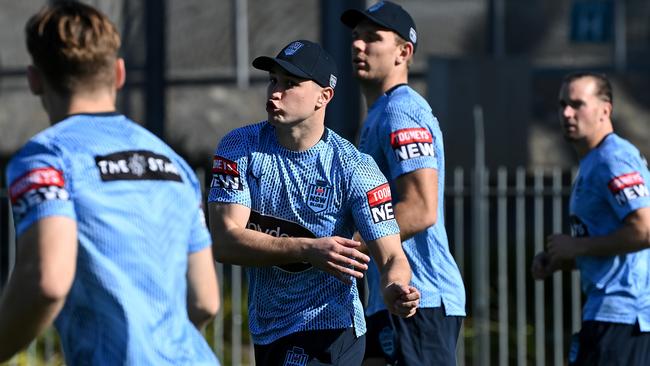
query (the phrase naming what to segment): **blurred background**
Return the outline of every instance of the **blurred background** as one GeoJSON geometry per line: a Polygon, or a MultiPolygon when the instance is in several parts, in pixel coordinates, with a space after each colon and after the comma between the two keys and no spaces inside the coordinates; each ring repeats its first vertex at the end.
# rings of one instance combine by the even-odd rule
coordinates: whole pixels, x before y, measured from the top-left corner
{"type": "MultiPolygon", "coordinates": [[[[409,75],[412,86],[428,99],[444,133],[447,164],[446,218],[452,251],[463,273],[468,296],[467,315],[459,347],[459,363],[479,365],[565,365],[570,335],[580,327],[580,299],[577,274],[559,274],[545,283],[532,281],[527,270],[533,254],[542,248],[545,235],[566,229],[566,203],[577,159],[561,136],[557,114],[557,95],[562,76],[571,71],[588,70],[606,73],[614,84],[614,129],[650,157],[650,1],[643,0],[395,0],[412,14],[417,26],[419,46],[409,75]]],[[[118,96],[118,109],[165,139],[205,177],[213,150],[222,136],[233,128],[265,119],[265,88],[268,75],[250,67],[253,57],[276,54],[287,43],[300,38],[321,42],[335,57],[341,71],[334,101],[328,108],[327,125],[354,143],[366,106],[350,73],[350,31],[339,22],[340,13],[348,8],[366,9],[374,0],[88,0],[115,21],[122,34],[122,53],[127,65],[127,84],[118,96]]],[[[0,0],[0,201],[0,290],[7,278],[16,252],[5,187],[4,168],[12,153],[49,123],[38,99],[29,93],[24,71],[30,60],[24,44],[23,28],[27,19],[48,1],[40,0],[0,0]]],[[[219,266],[226,304],[206,335],[225,365],[252,364],[246,321],[246,285],[239,266],[219,266]]],[[[62,362],[54,334],[50,333],[9,364],[62,362]]]]}

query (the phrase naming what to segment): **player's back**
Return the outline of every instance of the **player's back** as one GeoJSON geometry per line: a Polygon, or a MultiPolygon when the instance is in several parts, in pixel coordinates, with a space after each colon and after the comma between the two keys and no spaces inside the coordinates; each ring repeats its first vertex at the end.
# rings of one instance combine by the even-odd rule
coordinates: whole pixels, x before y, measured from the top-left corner
{"type": "MultiPolygon", "coordinates": [[[[188,319],[186,303],[186,277],[188,254],[210,244],[209,234],[195,223],[202,220],[200,191],[195,177],[185,162],[165,144],[146,130],[119,114],[74,115],[36,136],[14,158],[13,169],[29,170],[38,167],[21,164],[44,164],[61,171],[68,197],[67,203],[51,200],[52,208],[45,207],[35,216],[64,215],[76,218],[79,244],[75,278],[64,307],[55,322],[63,344],[66,360],[70,364],[218,364],[216,359],[198,331],[188,319]],[[35,155],[41,158],[33,159],[26,158],[35,155]]],[[[29,219],[22,224],[29,225],[29,219]]]]}

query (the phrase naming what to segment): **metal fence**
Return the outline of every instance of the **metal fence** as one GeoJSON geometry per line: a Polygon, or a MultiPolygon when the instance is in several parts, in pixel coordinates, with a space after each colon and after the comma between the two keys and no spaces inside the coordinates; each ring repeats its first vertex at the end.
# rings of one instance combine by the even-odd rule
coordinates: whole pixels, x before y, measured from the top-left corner
{"type": "MultiPolygon", "coordinates": [[[[494,172],[482,168],[467,172],[459,168],[448,172],[445,217],[452,251],[464,277],[467,294],[467,317],[464,324],[458,346],[458,365],[565,365],[569,336],[579,328],[581,302],[578,273],[556,273],[550,281],[534,282],[528,271],[533,254],[543,249],[545,237],[554,232],[566,231],[567,215],[566,204],[574,172],[557,169],[528,171],[522,168],[511,171],[500,169],[494,172]]],[[[214,322],[208,326],[204,333],[209,343],[224,365],[253,365],[253,351],[247,329],[246,304],[246,284],[241,267],[218,264],[217,270],[222,292],[222,308],[214,322]]],[[[27,350],[10,361],[10,365],[39,364],[60,364],[62,359],[56,334],[50,330],[27,350]]],[[[0,223],[6,228],[4,257],[0,257],[0,274],[9,272],[15,251],[6,196],[2,190],[0,200],[0,223]]]]}

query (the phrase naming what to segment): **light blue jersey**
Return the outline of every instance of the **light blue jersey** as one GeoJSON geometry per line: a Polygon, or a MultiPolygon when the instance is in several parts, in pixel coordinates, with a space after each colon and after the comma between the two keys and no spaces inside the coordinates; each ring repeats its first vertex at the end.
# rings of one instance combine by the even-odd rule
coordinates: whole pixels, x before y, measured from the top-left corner
{"type": "Polygon", "coordinates": [[[55,321],[68,365],[218,365],[218,361],[201,335],[188,318],[186,278],[188,255],[208,247],[211,242],[201,207],[201,193],[196,177],[184,161],[163,142],[140,126],[118,113],[73,115],[36,135],[11,159],[7,174],[17,235],[22,235],[35,221],[52,216],[66,216],[76,221],[78,233],[78,253],[75,277],[64,306],[55,321]]]}
{"type": "MultiPolygon", "coordinates": [[[[637,149],[627,141],[612,133],[605,138],[598,147],[592,150],[580,161],[579,172],[574,185],[570,201],[571,227],[572,235],[576,237],[609,235],[621,228],[625,217],[637,209],[650,206],[650,197],[647,184],[650,178],[646,162],[637,149]]],[[[586,296],[583,312],[583,320],[592,320],[615,323],[634,324],[638,321],[641,331],[650,331],[650,292],[648,288],[650,281],[650,249],[616,256],[602,257],[583,256],[576,259],[577,266],[580,271],[582,289],[586,296]]]]}
{"type": "MultiPolygon", "coordinates": [[[[447,315],[465,316],[465,289],[457,266],[449,250],[444,220],[444,185],[445,179],[444,152],[442,136],[438,123],[426,101],[407,85],[400,85],[377,99],[370,108],[362,130],[359,149],[373,157],[381,170],[389,179],[394,192],[394,183],[399,176],[424,168],[432,168],[438,171],[438,218],[436,224],[408,239],[402,244],[412,270],[412,283],[421,293],[420,307],[425,308],[444,306],[447,315]]],[[[368,271],[369,292],[370,296],[366,313],[369,316],[385,308],[379,287],[379,273],[371,265],[368,271]]],[[[394,204],[400,200],[396,192],[393,197],[394,204]]]]}
{"type": "MultiPolygon", "coordinates": [[[[389,187],[384,176],[370,157],[357,151],[353,145],[328,129],[319,142],[308,150],[297,152],[282,147],[277,141],[274,127],[266,121],[231,131],[220,143],[215,154],[209,201],[241,204],[252,209],[247,228],[276,236],[307,237],[352,236],[356,226],[366,242],[399,232],[392,210],[389,187]]],[[[297,263],[289,265],[247,268],[249,287],[249,316],[250,330],[255,344],[268,344],[284,336],[301,331],[354,328],[358,337],[365,333],[365,322],[356,284],[346,285],[331,275],[314,268],[309,263],[297,263]]]]}

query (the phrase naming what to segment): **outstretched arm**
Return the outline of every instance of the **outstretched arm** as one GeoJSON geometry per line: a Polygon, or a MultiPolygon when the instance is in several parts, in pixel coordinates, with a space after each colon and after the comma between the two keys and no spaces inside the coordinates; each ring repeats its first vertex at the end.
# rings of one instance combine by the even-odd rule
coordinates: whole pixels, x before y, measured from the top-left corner
{"type": "Polygon", "coordinates": [[[0,362],[7,360],[26,346],[52,324],[62,308],[73,281],[76,269],[77,249],[77,233],[76,222],[68,217],[52,216],[37,221],[18,238],[18,254],[13,272],[0,301],[0,362]]]}
{"type": "Polygon", "coordinates": [[[250,213],[250,208],[237,204],[209,203],[209,220],[214,246],[214,255],[217,261],[234,264],[252,266],[259,266],[280,265],[299,262],[307,262],[347,283],[350,282],[349,276],[362,278],[370,258],[357,250],[359,242],[340,237],[310,238],[277,237],[246,228],[250,213]]]}

